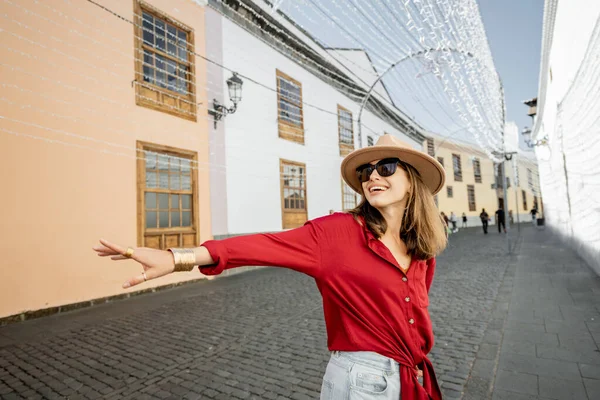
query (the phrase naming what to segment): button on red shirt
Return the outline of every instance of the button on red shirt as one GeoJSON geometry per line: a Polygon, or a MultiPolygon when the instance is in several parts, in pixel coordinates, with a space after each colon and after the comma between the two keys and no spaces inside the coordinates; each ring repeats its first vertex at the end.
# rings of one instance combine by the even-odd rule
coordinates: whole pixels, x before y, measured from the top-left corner
{"type": "Polygon", "coordinates": [[[314,278],[322,296],[329,351],[372,351],[393,359],[401,364],[401,400],[441,399],[441,394],[431,363],[426,357],[433,345],[433,332],[428,310],[428,292],[433,279],[436,259],[424,260],[413,260],[405,275],[387,247],[349,214],[339,213],[310,221],[300,228],[273,234],[257,234],[204,243],[216,264],[200,268],[201,272],[208,275],[216,275],[226,269],[244,266],[281,266],[304,273],[314,278]],[[423,372],[423,387],[418,383],[415,369],[417,365],[423,372]]]}

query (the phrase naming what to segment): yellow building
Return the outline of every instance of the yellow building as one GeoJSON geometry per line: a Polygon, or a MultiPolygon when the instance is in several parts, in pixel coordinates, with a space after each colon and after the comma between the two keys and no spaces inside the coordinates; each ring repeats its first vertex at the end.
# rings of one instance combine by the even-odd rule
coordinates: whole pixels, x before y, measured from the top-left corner
{"type": "MultiPolygon", "coordinates": [[[[449,216],[453,211],[457,217],[458,227],[462,226],[462,213],[467,215],[467,226],[482,225],[479,216],[484,208],[492,218],[492,223],[495,223],[494,214],[496,210],[504,204],[503,182],[501,165],[493,163],[481,149],[475,146],[456,141],[452,141],[429,133],[429,137],[424,144],[424,150],[430,155],[436,158],[444,166],[446,173],[446,187],[435,197],[439,210],[449,216]]],[[[535,156],[530,155],[526,152],[520,152],[513,160],[506,162],[508,212],[514,222],[532,222],[531,210],[535,205],[540,213],[537,217],[541,216],[541,203],[539,187],[539,178],[535,156]],[[515,170],[518,177],[515,180],[515,170]]]]}
{"type": "MultiPolygon", "coordinates": [[[[90,2],[53,2],[27,0],[0,4],[0,11],[3,15],[1,57],[2,104],[0,115],[0,168],[4,173],[0,217],[4,228],[1,242],[0,320],[8,321],[30,316],[27,312],[52,313],[61,307],[122,294],[121,283],[141,270],[135,262],[112,263],[95,255],[91,248],[102,237],[127,245],[159,247],[195,245],[211,237],[208,181],[208,116],[206,110],[206,65],[196,54],[204,54],[204,7],[194,2],[171,2],[167,0],[131,1],[105,0],[100,7],[90,2]]],[[[175,274],[160,280],[160,285],[201,277],[197,272],[188,274],[175,274]]],[[[139,287],[147,290],[157,284],[153,281],[139,287]]]]}

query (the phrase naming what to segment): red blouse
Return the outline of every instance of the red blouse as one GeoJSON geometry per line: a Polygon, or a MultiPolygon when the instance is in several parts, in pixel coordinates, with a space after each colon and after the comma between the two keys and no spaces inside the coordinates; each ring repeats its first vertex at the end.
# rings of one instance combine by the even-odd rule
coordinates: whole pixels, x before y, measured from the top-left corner
{"type": "Polygon", "coordinates": [[[435,258],[425,261],[413,260],[406,274],[402,271],[389,249],[366,228],[361,226],[351,214],[338,213],[307,222],[303,227],[274,234],[257,234],[204,243],[216,264],[199,268],[204,275],[216,275],[226,269],[244,266],[281,266],[301,272],[313,277],[322,295],[329,351],[372,351],[393,359],[401,364],[401,400],[440,400],[442,396],[431,363],[426,357],[433,345],[433,332],[428,309],[428,292],[432,282],[435,269],[435,258]],[[415,367],[423,370],[423,387],[418,383],[415,367]]]}

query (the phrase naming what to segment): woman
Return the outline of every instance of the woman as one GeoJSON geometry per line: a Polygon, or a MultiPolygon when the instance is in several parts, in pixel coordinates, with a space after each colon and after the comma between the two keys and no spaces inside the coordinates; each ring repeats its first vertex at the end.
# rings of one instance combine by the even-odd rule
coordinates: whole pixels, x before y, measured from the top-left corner
{"type": "Polygon", "coordinates": [[[463,211],[462,216],[462,226],[463,228],[467,228],[467,217],[465,213],[463,211]]]}
{"type": "Polygon", "coordinates": [[[433,197],[444,185],[444,169],[435,159],[421,152],[407,148],[391,135],[383,135],[376,145],[351,152],[342,162],[342,176],[348,185],[363,196],[362,203],[349,213],[337,213],[307,222],[303,227],[275,234],[260,234],[206,242],[196,249],[171,249],[163,251],[144,248],[126,249],[103,240],[94,248],[100,256],[109,256],[115,260],[132,258],[143,265],[144,272],[123,284],[125,288],[180,270],[190,270],[197,264],[203,274],[215,275],[228,268],[253,265],[283,266],[309,275],[314,278],[322,295],[329,350],[333,352],[323,380],[321,399],[442,399],[431,363],[426,356],[433,345],[433,334],[428,309],[428,295],[435,269],[435,256],[445,248],[447,242],[443,223],[437,212],[433,197]]]}

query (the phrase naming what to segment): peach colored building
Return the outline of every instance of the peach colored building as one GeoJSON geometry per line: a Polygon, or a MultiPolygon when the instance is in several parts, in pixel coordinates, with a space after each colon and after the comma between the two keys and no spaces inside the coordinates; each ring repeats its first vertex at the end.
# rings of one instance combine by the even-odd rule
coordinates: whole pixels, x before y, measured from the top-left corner
{"type": "MultiPolygon", "coordinates": [[[[0,3],[0,13],[8,17],[1,21],[0,73],[2,86],[0,114],[0,168],[4,175],[0,211],[3,229],[1,241],[0,318],[18,320],[19,314],[123,294],[122,282],[142,269],[133,261],[113,262],[97,257],[91,248],[101,236],[124,245],[165,248],[171,246],[192,246],[210,238],[208,123],[205,62],[195,54],[205,54],[204,6],[201,1],[135,0],[131,1],[103,0],[101,8],[90,2],[41,2],[23,0],[0,3]]],[[[196,272],[172,275],[138,287],[142,289],[202,277],[196,272]]]]}

